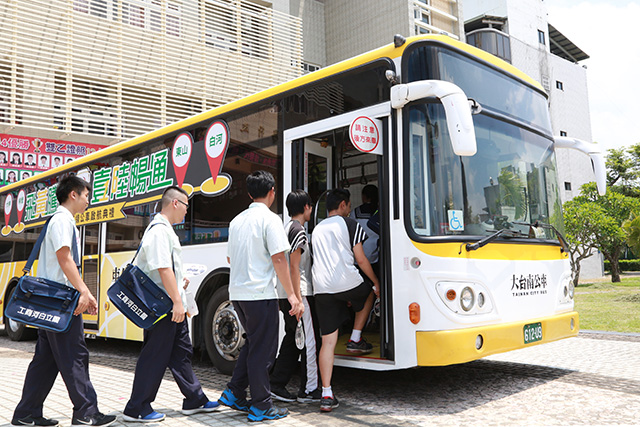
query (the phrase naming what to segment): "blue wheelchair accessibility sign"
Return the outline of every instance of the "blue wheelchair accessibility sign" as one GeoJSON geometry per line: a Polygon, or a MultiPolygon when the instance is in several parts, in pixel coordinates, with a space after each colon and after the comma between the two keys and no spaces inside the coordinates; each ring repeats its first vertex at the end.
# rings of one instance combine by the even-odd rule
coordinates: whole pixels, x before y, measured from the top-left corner
{"type": "Polygon", "coordinates": [[[448,223],[450,231],[464,231],[464,227],[463,210],[448,210],[448,223]]]}

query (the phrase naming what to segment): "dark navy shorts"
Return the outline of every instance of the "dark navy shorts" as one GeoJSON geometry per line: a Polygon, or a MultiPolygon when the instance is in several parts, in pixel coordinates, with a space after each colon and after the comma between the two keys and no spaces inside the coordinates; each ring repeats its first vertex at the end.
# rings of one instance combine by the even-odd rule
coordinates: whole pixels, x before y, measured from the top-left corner
{"type": "Polygon", "coordinates": [[[349,303],[351,308],[357,312],[363,309],[367,299],[373,291],[371,282],[367,279],[355,288],[335,294],[315,294],[316,310],[320,327],[321,335],[329,335],[335,331],[346,321],[350,318],[349,303]]]}

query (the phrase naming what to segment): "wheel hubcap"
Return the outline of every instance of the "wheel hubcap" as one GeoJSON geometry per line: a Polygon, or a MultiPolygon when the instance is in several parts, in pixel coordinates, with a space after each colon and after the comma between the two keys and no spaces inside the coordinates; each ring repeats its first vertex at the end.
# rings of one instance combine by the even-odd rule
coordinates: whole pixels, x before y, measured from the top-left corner
{"type": "Polygon", "coordinates": [[[236,360],[239,354],[241,348],[244,344],[245,340],[243,336],[244,332],[237,315],[231,303],[228,300],[217,309],[212,321],[212,327],[213,337],[216,349],[223,358],[230,361],[236,360]]]}

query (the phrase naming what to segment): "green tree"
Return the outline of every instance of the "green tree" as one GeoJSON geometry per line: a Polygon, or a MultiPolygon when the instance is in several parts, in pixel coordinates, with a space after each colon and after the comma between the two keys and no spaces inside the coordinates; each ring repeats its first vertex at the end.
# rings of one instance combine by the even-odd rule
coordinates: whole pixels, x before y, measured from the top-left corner
{"type": "Polygon", "coordinates": [[[634,254],[640,253],[640,216],[636,216],[636,217],[623,223],[623,228],[626,234],[626,244],[630,247],[634,254]]]}
{"type": "Polygon", "coordinates": [[[607,187],[616,192],[629,196],[636,197],[640,197],[640,143],[627,147],[628,148],[612,149],[608,150],[606,162],[607,172],[607,187]]]}
{"type": "Polygon", "coordinates": [[[578,285],[580,273],[580,262],[585,259],[591,256],[597,248],[594,230],[599,230],[611,228],[613,224],[611,219],[607,217],[603,209],[594,202],[578,202],[574,199],[565,203],[563,207],[564,213],[564,223],[566,240],[569,244],[569,252],[572,270],[572,279],[574,286],[578,285]]]}
{"type": "Polygon", "coordinates": [[[595,183],[591,182],[581,186],[581,194],[565,204],[565,215],[569,217],[565,221],[566,232],[570,240],[574,242],[580,242],[584,245],[598,248],[611,264],[612,282],[620,282],[620,274],[619,259],[625,247],[627,236],[623,226],[626,221],[640,214],[640,200],[636,198],[627,196],[613,191],[608,191],[603,197],[598,194],[595,183]]]}

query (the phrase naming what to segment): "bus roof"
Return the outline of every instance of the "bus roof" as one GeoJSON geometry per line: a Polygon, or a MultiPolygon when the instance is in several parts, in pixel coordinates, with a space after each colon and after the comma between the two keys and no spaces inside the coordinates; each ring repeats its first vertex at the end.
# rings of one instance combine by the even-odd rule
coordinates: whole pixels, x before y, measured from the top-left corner
{"type": "Polygon", "coordinates": [[[507,62],[487,52],[444,35],[421,35],[407,38],[406,43],[396,48],[393,43],[326,67],[245,97],[181,120],[125,141],[123,141],[37,175],[0,188],[0,195],[46,179],[80,169],[84,166],[98,162],[102,159],[130,149],[154,139],[227,112],[235,110],[322,79],[373,61],[382,58],[394,59],[401,56],[406,48],[416,41],[427,40],[433,40],[458,49],[505,72],[542,92],[545,92],[540,83],[507,62]]]}

